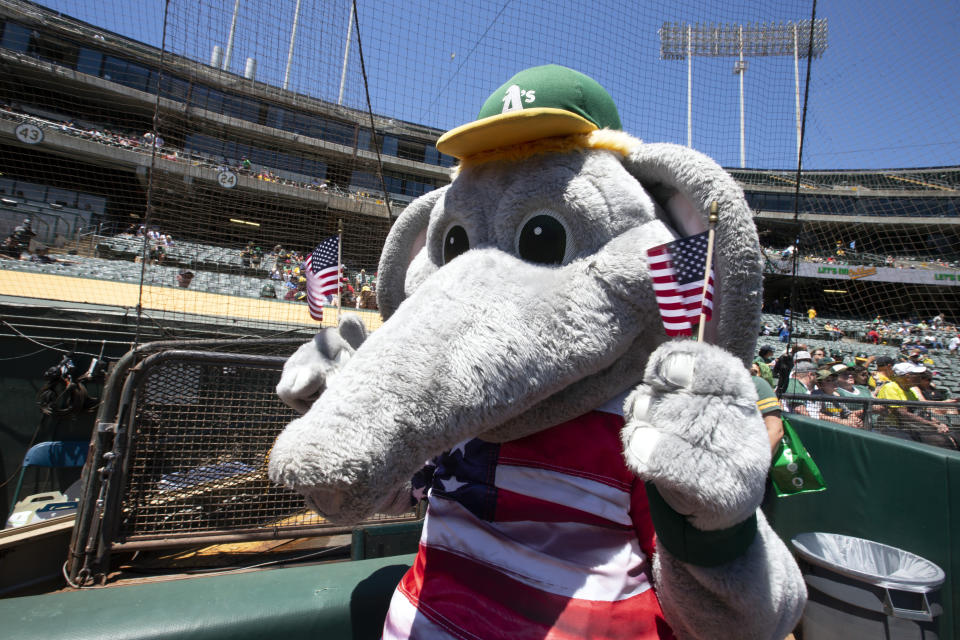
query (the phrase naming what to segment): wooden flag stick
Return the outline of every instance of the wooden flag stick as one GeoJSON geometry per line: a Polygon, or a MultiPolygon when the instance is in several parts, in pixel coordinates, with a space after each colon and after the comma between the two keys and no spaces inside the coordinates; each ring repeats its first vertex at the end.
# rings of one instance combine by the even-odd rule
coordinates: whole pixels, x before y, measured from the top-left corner
{"type": "Polygon", "coordinates": [[[708,233],[708,242],[706,252],[704,282],[701,299],[701,311],[699,321],[697,341],[703,342],[706,322],[705,303],[710,281],[710,275],[712,268],[712,258],[715,235],[715,229],[718,218],[718,201],[713,201],[710,207],[708,233]]]}
{"type": "Polygon", "coordinates": [[[337,247],[338,251],[337,262],[337,324],[339,325],[342,315],[342,279],[343,275],[342,256],[343,228],[343,222],[340,218],[338,221],[338,242],[337,247]]]}

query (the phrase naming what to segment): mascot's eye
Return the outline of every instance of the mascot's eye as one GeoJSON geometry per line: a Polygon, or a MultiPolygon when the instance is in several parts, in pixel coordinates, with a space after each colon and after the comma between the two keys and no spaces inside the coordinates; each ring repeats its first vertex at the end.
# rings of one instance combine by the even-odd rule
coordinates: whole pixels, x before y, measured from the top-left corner
{"type": "Polygon", "coordinates": [[[443,258],[444,264],[448,263],[455,258],[469,249],[469,241],[466,230],[461,226],[455,225],[448,230],[443,243],[443,258]]]}
{"type": "Polygon", "coordinates": [[[564,225],[557,219],[549,215],[539,214],[529,219],[524,225],[520,232],[518,240],[518,252],[520,257],[527,261],[544,264],[561,264],[566,254],[567,233],[564,225]]]}

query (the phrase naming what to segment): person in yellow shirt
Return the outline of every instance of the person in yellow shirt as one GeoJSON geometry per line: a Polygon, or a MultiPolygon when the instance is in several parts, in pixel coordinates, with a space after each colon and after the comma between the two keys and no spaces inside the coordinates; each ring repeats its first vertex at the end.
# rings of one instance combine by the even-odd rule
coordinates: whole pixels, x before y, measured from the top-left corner
{"type": "Polygon", "coordinates": [[[876,370],[871,377],[868,384],[875,395],[883,386],[892,381],[893,375],[893,367],[895,362],[893,358],[889,356],[879,356],[873,361],[876,366],[876,370]]]}
{"type": "Polygon", "coordinates": [[[812,321],[816,318],[817,313],[815,309],[816,308],[810,307],[807,312],[808,318],[811,322],[812,321]]]}
{"type": "MultiPolygon", "coordinates": [[[[893,379],[880,387],[876,395],[877,399],[884,400],[917,401],[923,399],[917,397],[911,388],[917,385],[920,375],[926,371],[926,367],[909,362],[902,362],[892,365],[893,379]]],[[[900,405],[886,405],[887,416],[882,421],[886,426],[906,428],[911,431],[911,436],[919,440],[919,435],[924,432],[929,433],[950,434],[949,428],[945,423],[929,419],[910,411],[907,407],[900,405]]]]}

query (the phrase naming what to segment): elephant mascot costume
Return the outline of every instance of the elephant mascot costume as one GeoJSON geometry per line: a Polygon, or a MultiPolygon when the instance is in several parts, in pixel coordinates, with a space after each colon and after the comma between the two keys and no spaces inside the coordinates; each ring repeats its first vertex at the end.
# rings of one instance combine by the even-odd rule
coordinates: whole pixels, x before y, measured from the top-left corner
{"type": "Polygon", "coordinates": [[[430,500],[416,561],[395,590],[383,632],[383,638],[785,638],[798,622],[806,597],[803,579],[790,553],[759,510],[772,453],[747,369],[760,324],[762,265],[757,234],[741,189],[715,162],[692,150],[671,144],[647,144],[623,132],[613,99],[597,82],[571,69],[549,64],[520,72],[489,97],[476,120],[444,134],[436,147],[461,161],[452,184],[422,196],[405,209],[388,235],[381,257],[377,293],[384,324],[369,336],[355,315],[323,331],[289,358],[278,386],[280,398],[304,414],[279,435],[268,462],[271,478],[303,493],[309,506],[333,522],[355,523],[373,514],[405,512],[421,497],[430,500]],[[707,231],[711,207],[717,214],[711,320],[702,341],[671,339],[657,304],[662,278],[652,275],[646,250],[707,231]]]}

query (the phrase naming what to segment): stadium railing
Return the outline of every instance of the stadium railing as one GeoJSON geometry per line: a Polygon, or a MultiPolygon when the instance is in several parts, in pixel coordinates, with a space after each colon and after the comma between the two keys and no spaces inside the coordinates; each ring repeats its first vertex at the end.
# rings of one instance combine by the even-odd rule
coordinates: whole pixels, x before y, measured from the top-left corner
{"type": "Polygon", "coordinates": [[[783,394],[781,404],[787,417],[798,415],[790,407],[803,406],[811,418],[846,426],[953,450],[960,450],[960,403],[907,401],[819,395],[783,394]],[[902,406],[915,416],[946,425],[949,431],[941,434],[934,426],[915,422],[908,417],[904,417],[896,410],[902,406]]]}

